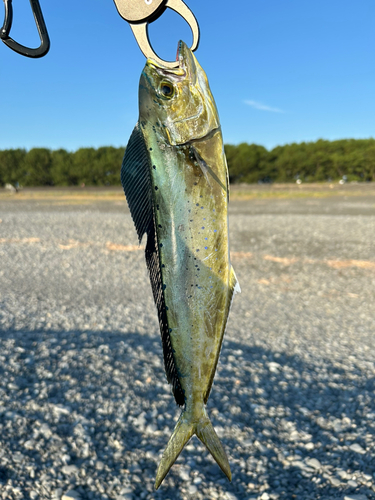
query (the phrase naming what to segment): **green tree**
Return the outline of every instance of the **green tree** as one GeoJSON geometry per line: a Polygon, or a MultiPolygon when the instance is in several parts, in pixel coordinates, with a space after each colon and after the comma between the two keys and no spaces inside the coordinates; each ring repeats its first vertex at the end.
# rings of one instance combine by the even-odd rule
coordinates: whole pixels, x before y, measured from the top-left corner
{"type": "Polygon", "coordinates": [[[260,163],[267,153],[267,150],[261,145],[242,143],[237,146],[225,145],[225,151],[227,158],[230,182],[232,183],[245,182],[257,182],[259,178],[259,167],[260,163]]]}
{"type": "Polygon", "coordinates": [[[22,167],[23,175],[20,184],[27,186],[41,186],[52,185],[51,164],[51,150],[44,148],[34,148],[27,153],[24,159],[22,167]]]}
{"type": "Polygon", "coordinates": [[[59,149],[51,152],[51,172],[52,180],[54,185],[65,186],[73,186],[78,184],[78,176],[75,171],[72,158],[73,154],[63,149],[59,149]]]}
{"type": "Polygon", "coordinates": [[[0,185],[3,186],[7,183],[14,185],[17,183],[21,184],[21,180],[23,173],[22,167],[26,153],[26,149],[12,149],[8,150],[4,150],[0,151],[0,185]]]}

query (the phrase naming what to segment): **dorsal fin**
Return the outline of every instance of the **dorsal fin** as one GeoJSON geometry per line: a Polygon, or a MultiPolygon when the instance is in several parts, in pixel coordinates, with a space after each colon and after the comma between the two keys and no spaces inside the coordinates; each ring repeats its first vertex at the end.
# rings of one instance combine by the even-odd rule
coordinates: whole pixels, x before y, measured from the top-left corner
{"type": "Polygon", "coordinates": [[[127,145],[121,171],[121,180],[127,201],[138,235],[139,241],[141,241],[143,235],[146,231],[153,217],[151,185],[149,168],[150,162],[146,145],[141,131],[137,123],[134,129],[127,145]]]}
{"type": "Polygon", "coordinates": [[[137,232],[140,242],[144,233],[147,232],[147,241],[145,254],[154,299],[157,309],[163,348],[164,364],[168,382],[172,385],[174,396],[177,404],[181,406],[185,405],[185,397],[178,376],[172,349],[164,295],[162,284],[162,278],[153,208],[150,167],[150,159],[142,132],[137,124],[130,138],[126,149],[121,171],[121,179],[127,201],[137,232]]]}
{"type": "Polygon", "coordinates": [[[171,343],[169,328],[166,311],[166,307],[163,289],[157,240],[157,236],[155,230],[155,225],[153,222],[153,229],[148,232],[148,236],[146,248],[146,261],[150,276],[151,285],[155,302],[158,312],[159,323],[162,341],[165,370],[168,382],[172,385],[173,393],[177,404],[181,406],[185,405],[185,397],[178,376],[171,343]]]}

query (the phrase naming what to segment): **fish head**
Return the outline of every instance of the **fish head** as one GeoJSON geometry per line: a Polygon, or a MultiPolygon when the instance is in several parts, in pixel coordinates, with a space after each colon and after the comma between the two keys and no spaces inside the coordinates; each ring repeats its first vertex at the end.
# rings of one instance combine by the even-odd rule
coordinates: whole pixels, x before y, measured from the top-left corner
{"type": "Polygon", "coordinates": [[[178,67],[170,69],[162,66],[152,59],[148,59],[140,79],[139,96],[140,123],[150,123],[157,126],[170,145],[177,145],[184,144],[194,139],[201,139],[220,126],[216,105],[211,92],[206,74],[191,51],[184,42],[180,41],[178,45],[177,57],[178,67]]]}

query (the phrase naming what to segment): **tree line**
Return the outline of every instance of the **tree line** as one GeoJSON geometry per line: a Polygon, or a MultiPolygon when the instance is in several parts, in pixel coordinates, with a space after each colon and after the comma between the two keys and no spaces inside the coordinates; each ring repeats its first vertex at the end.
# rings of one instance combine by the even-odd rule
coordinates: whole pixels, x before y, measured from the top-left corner
{"type": "MultiPolygon", "coordinates": [[[[320,140],[313,142],[295,143],[276,147],[269,151],[262,146],[254,144],[225,145],[230,181],[232,183],[281,182],[294,182],[298,179],[304,182],[334,181],[346,176],[348,181],[375,181],[375,139],[347,139],[334,141],[320,140]]],[[[98,148],[83,148],[71,153],[63,149],[53,150],[45,148],[0,150],[0,185],[10,184],[24,186],[97,186],[120,185],[120,170],[125,148],[102,147],[98,148]]]]}

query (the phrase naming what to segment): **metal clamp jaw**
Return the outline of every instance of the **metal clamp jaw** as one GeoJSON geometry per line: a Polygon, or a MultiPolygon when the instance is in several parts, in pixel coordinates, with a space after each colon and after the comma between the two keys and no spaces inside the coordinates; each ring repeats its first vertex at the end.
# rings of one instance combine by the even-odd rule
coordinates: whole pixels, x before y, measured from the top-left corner
{"type": "Polygon", "coordinates": [[[159,18],[166,8],[170,8],[182,16],[190,26],[193,34],[193,43],[191,49],[193,51],[197,49],[199,42],[199,25],[193,13],[182,0],[114,0],[118,12],[122,18],[129,22],[131,28],[139,46],[144,55],[148,58],[152,58],[164,67],[173,68],[179,66],[177,61],[170,62],[160,59],[154,51],[151,46],[148,34],[148,24],[159,18]]]}
{"type": "Polygon", "coordinates": [[[0,39],[11,49],[22,55],[33,58],[40,58],[48,53],[50,46],[50,42],[46,26],[44,20],[42,12],[40,7],[39,0],[30,0],[32,10],[38,31],[41,42],[41,45],[37,48],[29,48],[22,45],[13,40],[9,35],[12,24],[13,17],[12,0],[3,0],[5,8],[5,16],[4,23],[0,31],[0,39]]]}

